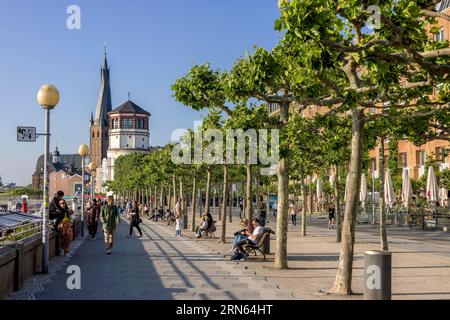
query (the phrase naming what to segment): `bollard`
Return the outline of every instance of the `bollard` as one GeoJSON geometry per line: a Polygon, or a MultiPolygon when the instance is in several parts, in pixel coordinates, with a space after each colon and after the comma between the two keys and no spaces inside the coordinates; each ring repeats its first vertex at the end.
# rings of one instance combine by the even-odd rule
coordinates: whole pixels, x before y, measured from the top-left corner
{"type": "Polygon", "coordinates": [[[183,228],[184,230],[188,229],[188,215],[183,215],[183,228]]]}
{"type": "Polygon", "coordinates": [[[391,252],[375,250],[365,252],[364,271],[364,300],[391,300],[391,275],[392,259],[391,252]]]}

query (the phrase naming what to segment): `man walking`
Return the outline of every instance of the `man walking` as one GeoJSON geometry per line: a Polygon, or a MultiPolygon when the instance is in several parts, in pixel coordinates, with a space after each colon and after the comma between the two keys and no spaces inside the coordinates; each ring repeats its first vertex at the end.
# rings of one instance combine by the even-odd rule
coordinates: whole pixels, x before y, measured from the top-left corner
{"type": "Polygon", "coordinates": [[[104,205],[101,209],[100,215],[100,219],[103,225],[104,234],[106,247],[106,254],[109,255],[112,253],[114,234],[118,224],[120,223],[120,217],[119,212],[117,207],[114,203],[114,198],[112,193],[108,193],[108,203],[104,205]]]}

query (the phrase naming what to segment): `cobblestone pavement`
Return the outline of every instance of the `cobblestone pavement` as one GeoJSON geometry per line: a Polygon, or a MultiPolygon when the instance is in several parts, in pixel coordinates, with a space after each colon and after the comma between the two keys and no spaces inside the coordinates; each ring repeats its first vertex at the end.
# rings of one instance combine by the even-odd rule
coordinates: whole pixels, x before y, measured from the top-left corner
{"type": "Polygon", "coordinates": [[[11,295],[9,299],[64,300],[92,299],[96,300],[111,299],[131,299],[135,300],[160,299],[204,300],[211,299],[265,299],[294,299],[292,293],[278,288],[276,284],[266,281],[264,277],[259,277],[239,264],[228,260],[205,244],[184,237],[176,238],[172,227],[146,222],[141,225],[145,237],[138,239],[135,234],[131,239],[126,238],[128,224],[123,220],[117,231],[112,255],[106,255],[102,236],[99,232],[97,241],[88,240],[75,244],[80,247],[69,257],[58,257],[51,262],[49,275],[38,275],[30,279],[22,290],[11,295]],[[66,272],[69,265],[79,266],[81,271],[81,290],[69,290],[66,283],[69,276],[66,272]]]}

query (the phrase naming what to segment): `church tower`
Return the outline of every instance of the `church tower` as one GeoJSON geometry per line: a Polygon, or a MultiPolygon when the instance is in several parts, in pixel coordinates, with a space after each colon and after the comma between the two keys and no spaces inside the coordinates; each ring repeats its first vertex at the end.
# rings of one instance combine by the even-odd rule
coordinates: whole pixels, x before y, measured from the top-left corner
{"type": "Polygon", "coordinates": [[[97,168],[100,168],[102,164],[102,160],[107,158],[107,153],[109,141],[108,128],[109,128],[108,121],[108,112],[111,112],[112,108],[111,98],[110,77],[110,71],[107,60],[106,49],[105,51],[103,64],[101,68],[101,83],[99,96],[96,108],[95,119],[91,113],[90,128],[90,158],[97,168]]]}

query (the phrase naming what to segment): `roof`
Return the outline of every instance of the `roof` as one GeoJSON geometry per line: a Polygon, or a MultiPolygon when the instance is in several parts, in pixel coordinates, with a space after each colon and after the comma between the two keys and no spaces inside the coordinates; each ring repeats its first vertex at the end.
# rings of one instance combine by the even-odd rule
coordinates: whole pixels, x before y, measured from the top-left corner
{"type": "Polygon", "coordinates": [[[128,100],[128,101],[116,108],[112,111],[107,114],[124,113],[143,114],[149,116],[151,116],[151,114],[145,110],[138,106],[130,100],[128,100]]]}
{"type": "MultiPolygon", "coordinates": [[[[52,163],[52,153],[50,153],[49,161],[49,173],[62,170],[68,172],[68,173],[79,174],[81,175],[82,167],[82,160],[80,154],[66,154],[60,155],[60,163],[52,163]]],[[[32,175],[37,175],[43,173],[44,165],[44,157],[42,154],[38,159],[36,165],[35,171],[32,175]]]]}

